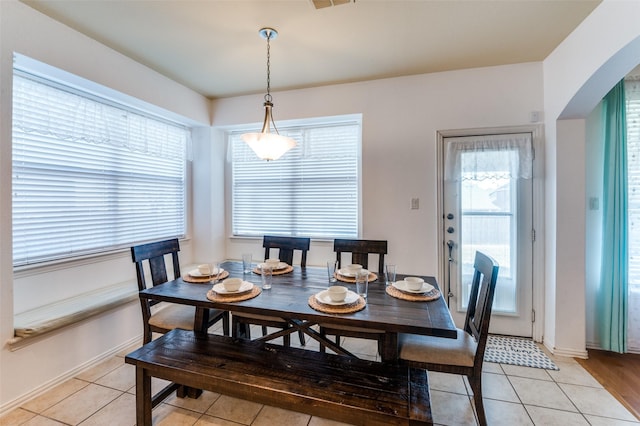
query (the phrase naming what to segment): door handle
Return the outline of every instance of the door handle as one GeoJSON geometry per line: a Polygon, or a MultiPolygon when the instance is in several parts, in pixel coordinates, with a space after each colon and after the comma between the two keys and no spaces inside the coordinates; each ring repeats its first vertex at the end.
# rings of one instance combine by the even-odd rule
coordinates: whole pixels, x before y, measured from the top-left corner
{"type": "Polygon", "coordinates": [[[451,265],[454,261],[452,255],[452,251],[455,245],[454,241],[450,239],[446,242],[448,249],[448,261],[447,290],[447,306],[450,306],[450,298],[455,296],[451,290],[451,265]]]}

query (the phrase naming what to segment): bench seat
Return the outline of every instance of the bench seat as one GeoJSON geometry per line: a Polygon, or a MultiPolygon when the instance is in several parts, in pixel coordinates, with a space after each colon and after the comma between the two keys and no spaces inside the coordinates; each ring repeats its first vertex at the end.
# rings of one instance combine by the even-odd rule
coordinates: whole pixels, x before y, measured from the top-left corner
{"type": "Polygon", "coordinates": [[[38,336],[78,322],[113,309],[138,300],[138,291],[135,281],[128,281],[80,294],[76,296],[14,315],[14,337],[9,341],[9,345],[15,345],[26,339],[38,336]]]}
{"type": "Polygon", "coordinates": [[[427,374],[425,370],[381,363],[354,358],[215,335],[206,335],[175,329],[126,356],[126,363],[136,365],[136,401],[138,426],[151,425],[152,396],[151,391],[151,377],[157,377],[190,387],[207,390],[251,401],[305,413],[316,416],[357,425],[431,425],[432,421],[427,374]]]}

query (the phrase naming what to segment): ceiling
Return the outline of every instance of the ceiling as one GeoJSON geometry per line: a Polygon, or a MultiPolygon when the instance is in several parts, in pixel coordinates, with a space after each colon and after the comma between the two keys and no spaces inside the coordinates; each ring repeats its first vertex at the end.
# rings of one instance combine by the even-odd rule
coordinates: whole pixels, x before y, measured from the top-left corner
{"type": "Polygon", "coordinates": [[[544,60],[600,2],[600,0],[358,0],[316,10],[311,0],[162,0],[21,0],[26,4],[59,21],[210,98],[216,98],[266,92],[266,41],[257,34],[261,27],[274,27],[280,34],[271,43],[271,87],[273,91],[453,70],[544,60]]]}

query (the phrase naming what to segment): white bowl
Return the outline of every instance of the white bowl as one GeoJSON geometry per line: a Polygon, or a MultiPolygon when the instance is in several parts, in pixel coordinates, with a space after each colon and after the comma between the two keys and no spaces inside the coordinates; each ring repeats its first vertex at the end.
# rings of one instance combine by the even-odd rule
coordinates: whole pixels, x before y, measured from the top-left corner
{"type": "Polygon", "coordinates": [[[328,288],[328,292],[330,299],[334,302],[343,302],[347,294],[347,288],[343,286],[332,286],[328,288]]]}
{"type": "Polygon", "coordinates": [[[222,283],[226,291],[237,291],[240,287],[243,281],[241,278],[227,278],[229,279],[225,279],[222,283]]]}
{"type": "Polygon", "coordinates": [[[209,275],[212,273],[211,269],[211,265],[207,264],[201,264],[197,266],[198,271],[203,275],[209,275]]]}
{"type": "Polygon", "coordinates": [[[265,260],[265,263],[270,266],[273,267],[277,266],[280,262],[280,259],[276,259],[270,258],[265,260]]]}
{"type": "Polygon", "coordinates": [[[417,291],[421,289],[424,283],[424,279],[417,277],[407,277],[403,280],[406,282],[406,287],[410,290],[417,291]]]}
{"type": "Polygon", "coordinates": [[[351,273],[355,275],[358,272],[363,269],[362,265],[358,264],[350,264],[346,266],[346,270],[351,273]]]}

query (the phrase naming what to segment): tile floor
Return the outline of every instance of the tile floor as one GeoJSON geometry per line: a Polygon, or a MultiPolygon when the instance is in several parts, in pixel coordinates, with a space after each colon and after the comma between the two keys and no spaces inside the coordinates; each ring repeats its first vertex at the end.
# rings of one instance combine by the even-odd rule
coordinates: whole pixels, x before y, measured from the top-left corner
{"type": "MultiPolygon", "coordinates": [[[[491,363],[485,363],[483,385],[485,410],[490,425],[594,425],[640,425],[640,421],[631,414],[576,362],[570,358],[551,357],[561,370],[553,371],[491,363]]],[[[0,420],[0,425],[46,426],[51,425],[114,426],[135,426],[135,388],[134,367],[123,363],[127,350],[112,357],[3,416],[0,420]]],[[[240,425],[265,426],[337,426],[341,423],[205,391],[199,399],[177,399],[174,394],[153,410],[153,425],[236,426],[240,425]]],[[[476,425],[468,383],[461,376],[439,373],[429,373],[434,422],[439,425],[476,425]]],[[[349,350],[369,359],[375,359],[377,355],[375,342],[347,338],[345,344],[349,350]]],[[[154,379],[155,392],[167,383],[154,379]]],[[[317,349],[317,344],[309,343],[308,349],[317,349]]]]}

